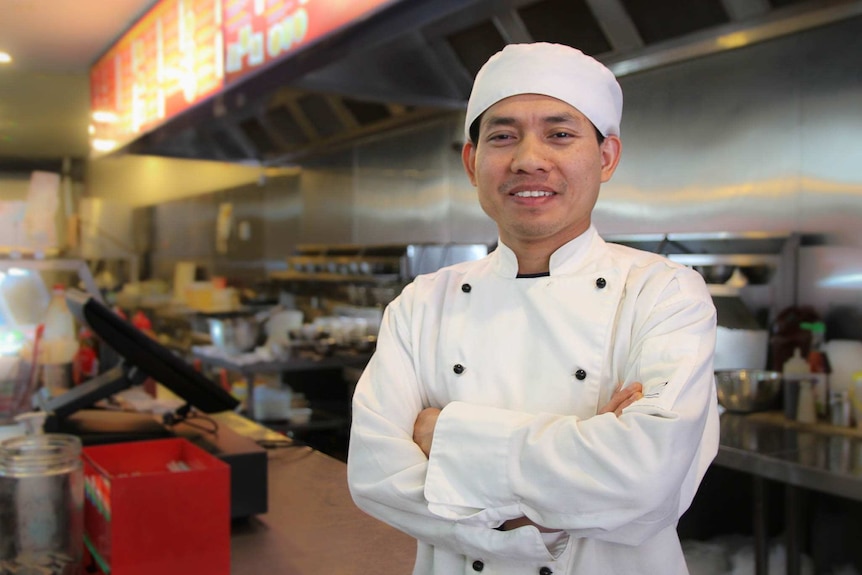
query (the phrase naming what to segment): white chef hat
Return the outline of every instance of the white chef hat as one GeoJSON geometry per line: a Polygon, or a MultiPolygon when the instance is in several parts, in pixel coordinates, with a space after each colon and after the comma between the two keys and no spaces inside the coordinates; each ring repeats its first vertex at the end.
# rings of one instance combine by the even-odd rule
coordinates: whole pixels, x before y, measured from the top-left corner
{"type": "Polygon", "coordinates": [[[566,102],[584,114],[604,136],[619,135],[622,110],[622,91],[613,73],[600,62],[578,50],[566,45],[546,43],[510,44],[490,58],[477,74],[467,108],[465,134],[468,140],[470,126],[484,111],[504,98],[521,94],[538,94],[550,96],[566,102]]]}

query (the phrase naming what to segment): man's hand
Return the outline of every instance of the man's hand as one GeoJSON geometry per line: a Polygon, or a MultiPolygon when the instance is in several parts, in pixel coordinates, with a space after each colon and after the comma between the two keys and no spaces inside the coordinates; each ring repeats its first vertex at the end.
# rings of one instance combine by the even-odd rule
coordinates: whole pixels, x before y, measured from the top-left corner
{"type": "MultiPolygon", "coordinates": [[[[613,412],[618,418],[621,414],[622,410],[643,397],[642,390],[642,383],[635,382],[622,389],[622,383],[618,384],[617,388],[608,403],[603,406],[596,415],[613,412]]],[[[542,532],[552,532],[557,530],[547,528],[537,524],[525,517],[518,518],[505,521],[498,529],[504,531],[514,529],[528,525],[533,525],[542,532]]]]}
{"type": "Polygon", "coordinates": [[[622,413],[623,409],[627,407],[643,397],[643,385],[639,382],[634,382],[622,389],[622,383],[618,384],[617,388],[608,403],[598,410],[597,415],[613,412],[618,418],[622,413]]]}
{"type": "Polygon", "coordinates": [[[417,417],[414,424],[413,441],[417,444],[427,457],[430,456],[430,452],[437,420],[441,411],[440,409],[428,407],[422,410],[417,417]]]}

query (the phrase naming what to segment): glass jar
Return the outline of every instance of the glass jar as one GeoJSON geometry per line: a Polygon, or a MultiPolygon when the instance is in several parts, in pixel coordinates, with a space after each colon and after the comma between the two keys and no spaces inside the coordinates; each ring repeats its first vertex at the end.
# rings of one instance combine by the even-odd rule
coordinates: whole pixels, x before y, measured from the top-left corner
{"type": "Polygon", "coordinates": [[[78,575],[82,573],[83,529],[83,500],[84,496],[80,441],[76,436],[61,434],[46,434],[21,436],[0,442],[0,574],[15,574],[34,573],[56,575],[78,575]]]}

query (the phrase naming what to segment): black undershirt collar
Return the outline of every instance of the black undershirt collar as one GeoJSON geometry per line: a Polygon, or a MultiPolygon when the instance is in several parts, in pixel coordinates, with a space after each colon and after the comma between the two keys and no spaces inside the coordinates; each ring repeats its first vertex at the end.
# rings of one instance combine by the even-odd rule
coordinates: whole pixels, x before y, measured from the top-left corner
{"type": "Polygon", "coordinates": [[[549,277],[551,272],[547,271],[546,272],[542,272],[529,274],[524,274],[518,273],[515,278],[532,278],[549,277]]]}

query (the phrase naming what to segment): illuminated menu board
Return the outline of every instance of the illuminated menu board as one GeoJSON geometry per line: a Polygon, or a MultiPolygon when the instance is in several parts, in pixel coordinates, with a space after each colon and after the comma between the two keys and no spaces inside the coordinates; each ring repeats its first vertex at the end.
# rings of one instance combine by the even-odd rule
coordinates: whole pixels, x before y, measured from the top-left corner
{"type": "Polygon", "coordinates": [[[92,140],[97,147],[97,141],[109,141],[121,145],[150,130],[182,111],[217,92],[223,85],[223,47],[221,25],[221,0],[162,0],[125,34],[90,70],[91,108],[94,115],[92,140]]]}
{"type": "Polygon", "coordinates": [[[95,151],[106,151],[126,144],[229,85],[277,60],[287,57],[298,50],[396,0],[162,0],[128,31],[90,70],[91,106],[94,117],[91,141],[95,151]]]}
{"type": "Polygon", "coordinates": [[[391,3],[391,0],[223,0],[223,25],[225,44],[225,81],[229,84],[271,62],[282,58],[329,33],[357,20],[383,5],[391,3]]]}

